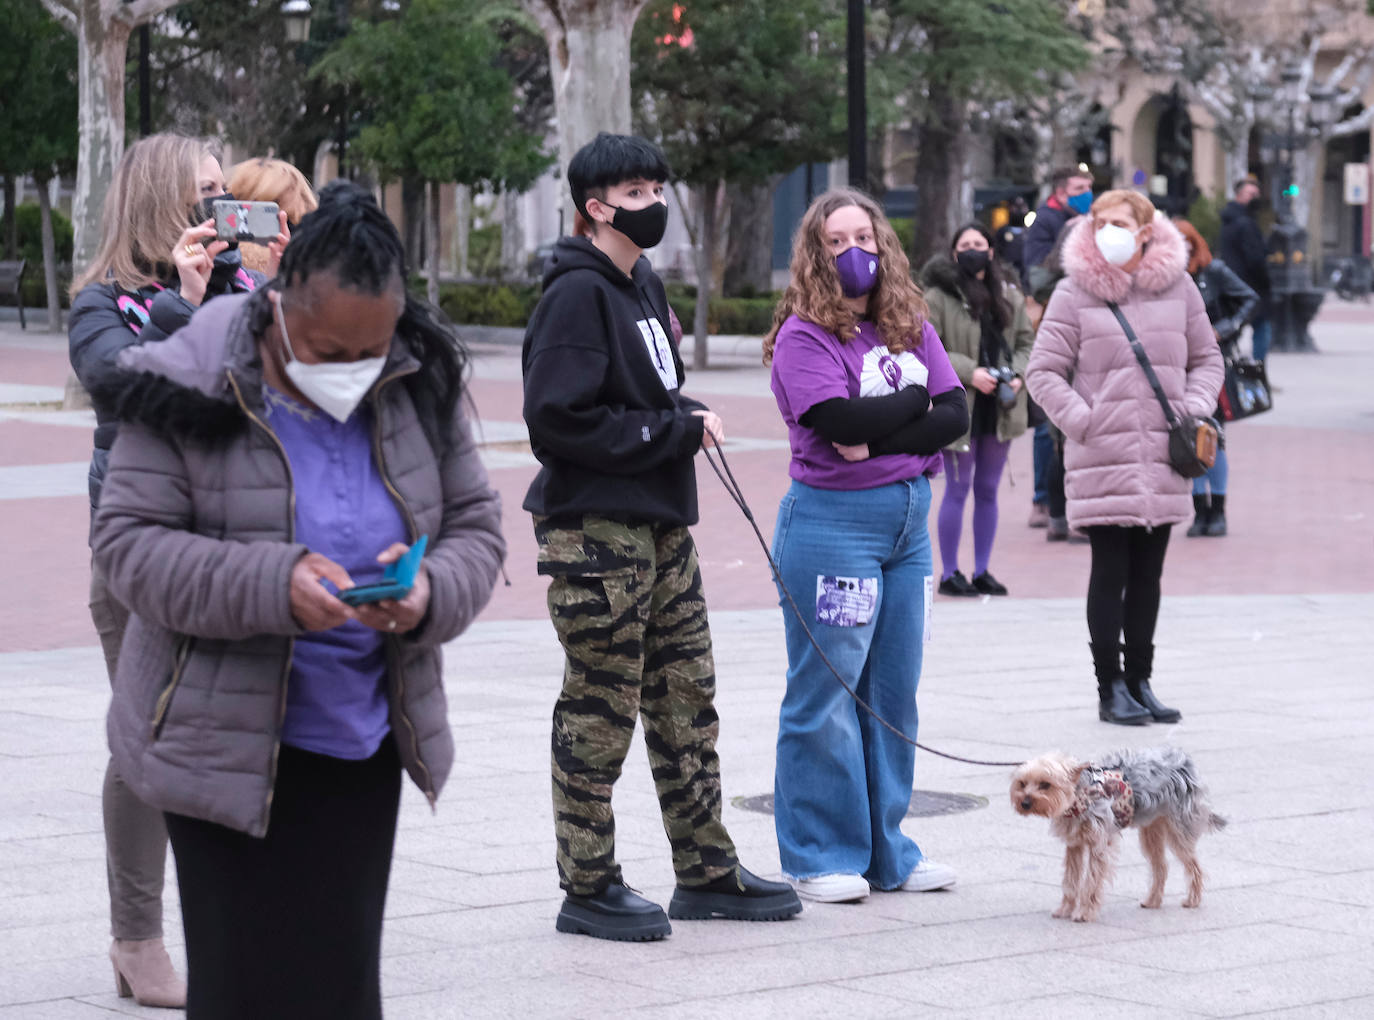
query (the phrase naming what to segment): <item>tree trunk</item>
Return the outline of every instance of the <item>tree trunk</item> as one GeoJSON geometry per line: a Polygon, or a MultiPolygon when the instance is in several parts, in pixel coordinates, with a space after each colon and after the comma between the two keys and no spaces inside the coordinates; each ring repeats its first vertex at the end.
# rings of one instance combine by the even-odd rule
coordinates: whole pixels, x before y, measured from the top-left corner
{"type": "Polygon", "coordinates": [[[437,307],[439,303],[440,272],[440,182],[432,181],[428,183],[429,204],[428,263],[427,300],[433,305],[437,307]]]}
{"type": "Polygon", "coordinates": [[[18,256],[17,225],[17,217],[15,213],[16,191],[14,175],[6,173],[3,177],[3,199],[4,207],[3,220],[0,224],[0,233],[3,237],[3,259],[8,260],[16,260],[18,256]]]}
{"type": "MultiPolygon", "coordinates": [[[[554,93],[559,152],[559,180],[565,181],[568,162],[579,147],[592,140],[598,132],[628,133],[631,129],[630,78],[630,42],[633,25],[647,0],[523,0],[523,6],[537,20],[548,44],[554,93]]],[[[563,191],[564,233],[571,232],[575,209],[569,192],[563,191]]]]}
{"type": "Polygon", "coordinates": [[[41,237],[41,248],[43,257],[48,316],[48,332],[61,333],[63,329],[61,310],[61,301],[58,286],[57,259],[54,234],[51,217],[51,205],[48,178],[35,175],[40,213],[41,237]]]}
{"type": "Polygon", "coordinates": [[[766,295],[772,290],[772,252],[774,237],[774,227],[772,194],[779,178],[773,177],[763,184],[752,186],[727,186],[727,192],[730,218],[724,276],[723,292],[728,297],[766,295]]]}
{"type": "Polygon", "coordinates": [[[401,210],[402,232],[405,250],[406,262],[414,271],[424,266],[426,247],[423,243],[425,216],[426,182],[414,177],[406,176],[401,179],[401,210]]]}
{"type": "Polygon", "coordinates": [[[1224,193],[1227,198],[1231,195],[1234,182],[1241,179],[1249,173],[1249,141],[1250,127],[1247,123],[1238,133],[1240,140],[1228,146],[1225,152],[1225,186],[1224,193]]]}
{"type": "Polygon", "coordinates": [[[454,255],[454,263],[457,275],[461,278],[467,278],[471,275],[470,268],[470,235],[472,224],[472,188],[459,184],[455,188],[455,223],[453,239],[454,255]]]}
{"type": "Polygon", "coordinates": [[[943,251],[956,225],[961,206],[959,172],[962,167],[965,142],[964,121],[960,104],[947,92],[932,85],[929,96],[929,107],[925,121],[917,127],[916,148],[918,154],[915,179],[917,193],[914,217],[914,235],[911,263],[916,272],[937,252],[943,251]]]}
{"type": "Polygon", "coordinates": [[[110,182],[124,151],[125,105],[124,83],[127,49],[132,26],[119,19],[107,18],[103,13],[101,0],[83,0],[76,30],[78,46],[79,126],[78,168],[73,203],[74,249],[74,273],[79,274],[93,259],[100,243],[102,210],[110,182]]]}
{"type": "Polygon", "coordinates": [[[501,276],[506,279],[521,279],[525,273],[525,252],[521,194],[508,189],[501,196],[501,222],[502,234],[501,257],[501,276]]]}
{"type": "Polygon", "coordinates": [[[694,342],[693,365],[694,370],[704,370],[708,364],[709,303],[713,281],[713,256],[716,232],[718,186],[713,184],[694,188],[693,193],[698,216],[697,242],[694,252],[697,281],[697,292],[693,323],[694,342]]]}

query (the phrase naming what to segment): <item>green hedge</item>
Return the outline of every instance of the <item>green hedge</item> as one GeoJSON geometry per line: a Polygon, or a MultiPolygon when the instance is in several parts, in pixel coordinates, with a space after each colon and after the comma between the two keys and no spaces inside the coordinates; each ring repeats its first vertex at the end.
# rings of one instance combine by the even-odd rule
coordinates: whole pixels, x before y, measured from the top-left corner
{"type": "MultiPolygon", "coordinates": [[[[453,322],[460,324],[519,327],[526,325],[539,299],[541,289],[535,284],[512,284],[488,282],[444,283],[440,289],[440,307],[453,322]]],[[[713,334],[763,335],[770,329],[777,295],[751,298],[713,298],[710,303],[707,325],[713,334]]],[[[674,284],[667,287],[670,304],[686,331],[690,334],[695,311],[696,288],[690,285],[674,284]]],[[[424,281],[418,277],[411,280],[413,291],[424,294],[424,281]]]]}
{"type": "Polygon", "coordinates": [[[522,285],[474,282],[441,284],[439,306],[454,323],[461,324],[518,327],[526,325],[539,298],[539,286],[532,284],[522,285]]]}

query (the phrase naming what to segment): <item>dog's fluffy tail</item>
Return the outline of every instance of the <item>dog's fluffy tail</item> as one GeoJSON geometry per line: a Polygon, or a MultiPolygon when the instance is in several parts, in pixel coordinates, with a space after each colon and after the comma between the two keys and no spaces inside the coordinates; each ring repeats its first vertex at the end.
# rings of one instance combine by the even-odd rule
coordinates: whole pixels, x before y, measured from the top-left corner
{"type": "Polygon", "coordinates": [[[1228,824],[1228,819],[1215,813],[1209,813],[1207,824],[1210,831],[1219,831],[1225,828],[1228,824]]]}

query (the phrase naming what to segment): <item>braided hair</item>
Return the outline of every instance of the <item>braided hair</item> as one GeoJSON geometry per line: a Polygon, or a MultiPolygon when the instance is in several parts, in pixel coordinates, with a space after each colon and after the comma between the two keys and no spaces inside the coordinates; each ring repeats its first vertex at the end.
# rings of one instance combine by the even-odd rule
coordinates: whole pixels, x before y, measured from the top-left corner
{"type": "MultiPolygon", "coordinates": [[[[325,272],[334,276],[343,288],[377,296],[408,279],[404,247],[397,230],[369,192],[351,181],[335,180],[320,191],[318,208],[301,219],[282,255],[274,289],[304,284],[313,274],[325,272]]],[[[404,309],[396,327],[396,336],[422,364],[422,370],[406,376],[404,382],[432,441],[448,434],[447,426],[463,393],[468,355],[453,325],[436,308],[406,292],[404,309]]],[[[263,312],[271,319],[263,288],[263,312]]]]}

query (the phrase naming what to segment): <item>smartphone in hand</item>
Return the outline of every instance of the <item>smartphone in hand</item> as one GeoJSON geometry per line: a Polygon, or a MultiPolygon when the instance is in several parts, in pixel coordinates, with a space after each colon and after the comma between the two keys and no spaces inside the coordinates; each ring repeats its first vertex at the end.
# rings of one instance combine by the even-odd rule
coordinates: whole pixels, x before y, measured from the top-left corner
{"type": "Polygon", "coordinates": [[[412,588],[427,545],[427,535],[422,535],[401,558],[386,566],[382,581],[340,590],[337,598],[351,606],[355,606],[390,599],[403,599],[412,588]]]}
{"type": "Polygon", "coordinates": [[[212,213],[215,223],[217,239],[232,242],[250,242],[264,244],[275,239],[280,231],[277,202],[262,201],[217,200],[212,203],[212,213]]]}

